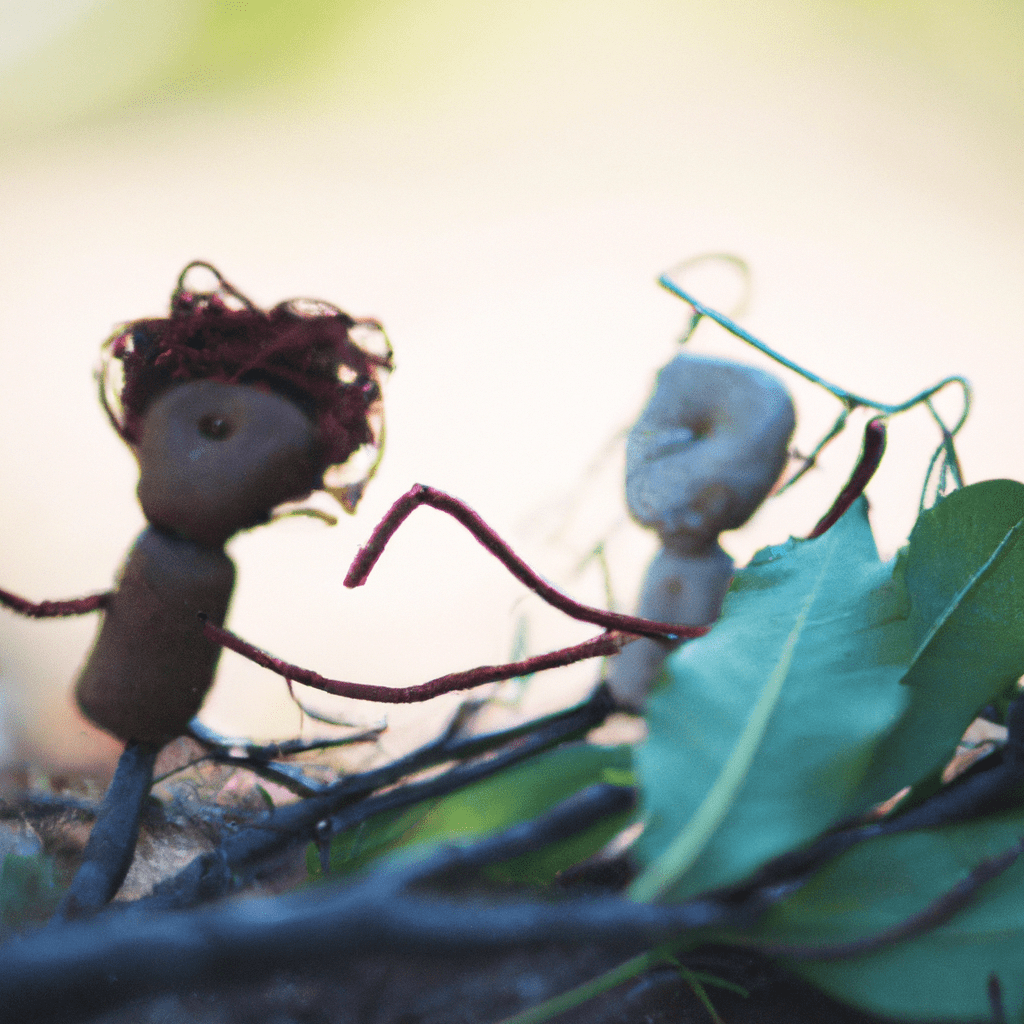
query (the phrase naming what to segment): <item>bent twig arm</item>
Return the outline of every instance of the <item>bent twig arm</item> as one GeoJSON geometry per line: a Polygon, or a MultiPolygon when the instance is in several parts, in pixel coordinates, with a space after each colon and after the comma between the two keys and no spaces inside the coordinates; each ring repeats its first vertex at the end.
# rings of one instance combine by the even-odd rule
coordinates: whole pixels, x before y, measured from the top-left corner
{"type": "Polygon", "coordinates": [[[32,618],[62,617],[85,614],[106,608],[112,596],[112,591],[107,591],[75,599],[33,602],[0,588],[0,604],[17,613],[32,618]]]}

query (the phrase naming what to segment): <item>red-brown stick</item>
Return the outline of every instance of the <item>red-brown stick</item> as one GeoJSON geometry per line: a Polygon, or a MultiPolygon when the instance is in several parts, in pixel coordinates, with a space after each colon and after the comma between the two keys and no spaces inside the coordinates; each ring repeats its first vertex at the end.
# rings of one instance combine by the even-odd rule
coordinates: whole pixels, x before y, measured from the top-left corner
{"type": "Polygon", "coordinates": [[[380,522],[353,561],[344,580],[344,586],[351,588],[363,585],[393,534],[417,506],[425,504],[450,515],[459,522],[522,583],[551,605],[574,619],[634,635],[660,639],[683,640],[705,635],[709,627],[695,627],[654,621],[607,611],[582,604],[564,594],[537,574],[471,509],[453,496],[429,486],[417,484],[396,501],[380,522]]]}
{"type": "Polygon", "coordinates": [[[0,589],[0,604],[24,616],[36,618],[69,616],[89,613],[106,607],[112,595],[111,591],[100,593],[81,598],[58,601],[31,602],[8,591],[0,589]]]}
{"type": "Polygon", "coordinates": [[[484,666],[439,677],[424,683],[407,687],[392,687],[335,680],[279,659],[243,640],[228,630],[215,626],[200,615],[204,634],[207,638],[288,679],[338,696],[384,703],[412,703],[424,701],[444,693],[462,690],[543,670],[560,667],[590,658],[614,655],[630,638],[613,633],[607,633],[583,643],[519,661],[495,666],[484,666]]]}
{"type": "Polygon", "coordinates": [[[824,534],[848,509],[861,494],[877,469],[884,454],[886,443],[886,426],[881,419],[873,419],[867,423],[860,457],[849,480],[837,497],[828,512],[821,519],[808,536],[809,540],[824,534]]]}

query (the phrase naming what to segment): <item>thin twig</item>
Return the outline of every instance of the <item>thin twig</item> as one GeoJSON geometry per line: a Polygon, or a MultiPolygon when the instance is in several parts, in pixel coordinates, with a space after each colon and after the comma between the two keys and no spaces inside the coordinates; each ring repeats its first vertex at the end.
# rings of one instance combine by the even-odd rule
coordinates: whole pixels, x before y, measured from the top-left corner
{"type": "Polygon", "coordinates": [[[1024,851],[1024,836],[1008,850],[983,861],[966,877],[919,912],[883,931],[859,939],[828,945],[780,944],[758,945],[759,950],[767,955],[807,961],[826,961],[851,958],[873,952],[926,933],[949,921],[956,913],[970,904],[983,885],[996,878],[1013,865],[1024,851]]]}
{"type": "Polygon", "coordinates": [[[586,659],[614,655],[633,638],[615,633],[607,633],[582,643],[515,662],[477,668],[444,675],[420,684],[404,687],[357,683],[329,678],[316,672],[282,660],[245,641],[229,630],[215,625],[201,614],[204,635],[210,640],[291,681],[312,687],[335,696],[385,703],[412,703],[425,701],[446,693],[455,692],[540,671],[561,667],[586,659]]]}
{"type": "Polygon", "coordinates": [[[614,707],[605,687],[600,687],[590,699],[570,709],[515,728],[477,737],[459,738],[449,730],[436,740],[383,767],[344,778],[321,793],[278,809],[255,823],[227,837],[217,850],[197,857],[179,873],[159,884],[151,895],[125,907],[148,910],[188,907],[233,891],[253,869],[292,846],[322,838],[325,830],[320,824],[327,821],[326,834],[338,832],[364,821],[376,814],[449,793],[583,734],[603,721],[614,707]],[[462,761],[499,748],[506,748],[483,762],[458,764],[442,775],[375,794],[415,772],[449,761],[462,761]]]}
{"type": "Polygon", "coordinates": [[[386,730],[386,725],[382,724],[364,729],[356,733],[340,737],[321,737],[309,739],[292,739],[264,744],[255,744],[243,738],[222,735],[195,718],[189,725],[189,735],[208,750],[211,756],[218,759],[222,757],[237,761],[261,762],[299,754],[374,741],[386,730]]]}
{"type": "Polygon", "coordinates": [[[990,1006],[990,1024],[1007,1024],[1007,1019],[1000,980],[994,972],[989,975],[987,982],[987,993],[990,1006]]]}
{"type": "Polygon", "coordinates": [[[866,424],[861,454],[848,482],[842,489],[829,510],[819,521],[809,535],[808,540],[823,535],[849,508],[862,493],[877,469],[885,452],[886,442],[886,428],[882,419],[873,419],[866,424]]]}
{"type": "Polygon", "coordinates": [[[354,559],[343,583],[348,587],[362,586],[393,535],[415,508],[424,504],[453,516],[524,585],[572,618],[605,627],[606,633],[589,641],[515,662],[452,673],[411,687],[391,687],[332,679],[276,657],[209,621],[204,613],[198,614],[206,638],[293,682],[298,682],[338,696],[387,703],[409,703],[427,700],[439,695],[571,664],[588,658],[612,656],[633,639],[643,637],[681,641],[704,635],[710,627],[663,623],[595,608],[570,599],[534,572],[473,510],[456,498],[434,488],[416,484],[393,504],[354,559]]]}
{"type": "Polygon", "coordinates": [[[779,353],[741,327],[730,318],[703,304],[671,279],[671,272],[659,277],[659,284],[690,305],[693,311],[689,329],[690,334],[702,318],[706,316],[743,341],[749,344],[776,362],[826,390],[844,405],[839,417],[802,466],[775,494],[781,494],[790,487],[812,467],[821,451],[843,430],[849,413],[858,407],[870,408],[886,416],[899,414],[923,403],[939,427],[942,439],[930,461],[921,498],[921,512],[925,508],[928,486],[935,465],[942,456],[942,463],[936,496],[944,494],[944,479],[947,472],[952,474],[955,486],[963,487],[963,480],[953,439],[965,423],[970,411],[972,394],[969,382],[961,376],[950,376],[901,403],[887,404],[872,400],[829,382],[779,353]],[[948,428],[935,408],[931,398],[952,383],[961,388],[963,403],[961,414],[955,426],[948,428]]]}
{"type": "Polygon", "coordinates": [[[0,588],[0,604],[22,615],[34,618],[61,617],[85,614],[106,608],[112,596],[112,592],[108,591],[76,599],[60,600],[46,600],[39,602],[32,602],[0,588]]]}
{"type": "Polygon", "coordinates": [[[342,737],[323,737],[306,740],[296,739],[259,745],[250,743],[244,739],[220,735],[195,718],[190,724],[188,734],[206,749],[206,753],[169,771],[155,779],[153,783],[162,782],[176,774],[206,762],[212,762],[245,768],[267,780],[283,786],[300,796],[308,796],[325,792],[333,783],[312,778],[298,766],[275,760],[315,751],[319,751],[366,742],[375,742],[387,728],[384,724],[342,737]]]}
{"type": "Polygon", "coordinates": [[[585,605],[565,595],[537,574],[471,509],[457,498],[430,486],[416,484],[396,501],[382,519],[353,561],[344,580],[344,586],[352,588],[363,585],[391,537],[414,509],[421,505],[427,505],[452,516],[461,524],[522,583],[551,605],[574,619],[630,634],[657,639],[682,640],[704,635],[708,627],[690,627],[611,612],[585,605]]]}
{"type": "Polygon", "coordinates": [[[777,497],[795,485],[803,476],[817,465],[819,457],[826,447],[841,434],[844,430],[851,411],[850,407],[844,406],[831,427],[819,441],[809,455],[805,457],[797,456],[803,464],[774,492],[777,497]]]}
{"type": "Polygon", "coordinates": [[[831,383],[782,355],[748,332],[728,317],[703,304],[681,288],[667,274],[660,277],[658,283],[690,305],[697,313],[714,321],[738,338],[749,344],[776,362],[826,390],[849,407],[865,407],[874,409],[886,415],[896,415],[924,402],[950,384],[958,384],[965,394],[965,406],[969,401],[970,387],[965,378],[958,376],[950,376],[901,403],[893,404],[882,403],[853,393],[842,387],[831,383]]]}

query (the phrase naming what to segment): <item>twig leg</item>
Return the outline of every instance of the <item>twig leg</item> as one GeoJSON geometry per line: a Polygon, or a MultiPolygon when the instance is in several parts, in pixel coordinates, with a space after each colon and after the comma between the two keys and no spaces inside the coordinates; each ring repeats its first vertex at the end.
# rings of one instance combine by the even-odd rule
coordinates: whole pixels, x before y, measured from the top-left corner
{"type": "Polygon", "coordinates": [[[67,920],[96,912],[111,900],[122,884],[132,861],[138,837],[141,814],[150,790],[158,748],[130,741],[121,756],[113,779],[101,806],[84,852],[84,859],[56,914],[57,919],[67,920]]]}

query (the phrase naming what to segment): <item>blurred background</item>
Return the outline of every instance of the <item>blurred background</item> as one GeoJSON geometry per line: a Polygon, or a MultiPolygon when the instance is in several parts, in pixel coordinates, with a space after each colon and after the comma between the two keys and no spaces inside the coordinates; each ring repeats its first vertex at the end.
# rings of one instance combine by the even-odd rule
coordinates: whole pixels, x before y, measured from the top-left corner
{"type": "MultiPolygon", "coordinates": [[[[143,522],[134,498],[135,464],[102,415],[92,377],[100,345],[119,321],[164,313],[179,270],[191,259],[209,259],[258,304],[311,295],[385,322],[399,365],[388,387],[388,453],[356,516],[331,529],[311,520],[282,521],[232,542],[240,579],[229,624],[250,641],[329,676],[398,685],[579,640],[595,632],[545,611],[456,525],[430,509],[414,513],[361,591],[340,586],[349,561],[393,499],[419,481],[461,496],[547,576],[581,598],[605,602],[603,574],[587,554],[604,541],[615,603],[628,610],[654,541],[624,522],[619,434],[634,419],[688,319],[688,307],[654,285],[658,273],[699,252],[734,252],[753,270],[740,322],[791,358],[858,393],[896,403],[952,372],[973,380],[976,407],[957,444],[967,480],[1024,476],[1018,426],[1024,311],[1024,7],[1008,0],[772,0],[492,0],[252,0],[0,0],[0,585],[37,601],[106,589],[143,522]]],[[[109,763],[115,746],[79,720],[69,696],[97,621],[28,621],[0,612],[0,688],[8,754],[53,767],[109,763]]],[[[880,550],[894,553],[912,525],[937,428],[921,409],[892,422],[887,459],[869,490],[880,550]]],[[[203,718],[228,733],[285,737],[305,728],[281,681],[227,653],[203,718]]],[[[741,563],[758,547],[809,531],[844,481],[859,449],[860,421],[802,482],[725,543],[741,563]]],[[[532,713],[577,699],[596,676],[594,664],[536,677],[517,713],[532,713]]],[[[835,401],[782,371],[799,404],[797,447],[806,452],[839,411],[835,401]]],[[[743,297],[742,282],[725,262],[687,278],[704,300],[729,310],[743,297]]],[[[392,751],[439,725],[452,703],[389,712],[392,751]]],[[[689,344],[757,364],[765,360],[707,322],[689,344]]],[[[381,708],[308,696],[310,704],[356,723],[378,721],[381,708]]]]}

